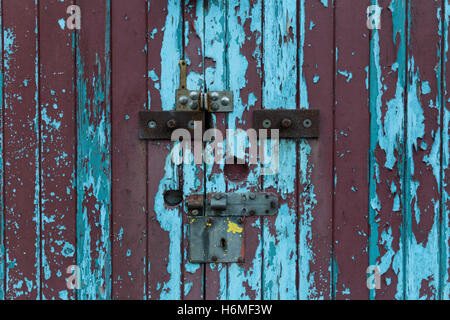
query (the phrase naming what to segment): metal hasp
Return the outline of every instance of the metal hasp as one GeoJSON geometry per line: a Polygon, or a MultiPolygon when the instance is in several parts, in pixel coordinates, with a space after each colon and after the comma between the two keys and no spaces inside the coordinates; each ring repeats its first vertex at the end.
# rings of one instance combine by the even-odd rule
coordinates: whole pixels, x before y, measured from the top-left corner
{"type": "Polygon", "coordinates": [[[242,263],[245,261],[244,252],[244,216],[264,216],[275,215],[278,211],[278,197],[264,193],[213,193],[206,196],[206,202],[203,195],[192,195],[186,198],[186,204],[188,211],[189,219],[189,261],[193,263],[242,263]]]}
{"type": "MultiPolygon", "coordinates": [[[[255,110],[253,113],[254,128],[258,131],[259,129],[279,129],[279,138],[290,138],[294,139],[301,138],[319,138],[319,124],[320,112],[319,110],[299,109],[278,109],[274,110],[255,110]]],[[[268,136],[270,136],[270,130],[268,132],[268,136]]]]}

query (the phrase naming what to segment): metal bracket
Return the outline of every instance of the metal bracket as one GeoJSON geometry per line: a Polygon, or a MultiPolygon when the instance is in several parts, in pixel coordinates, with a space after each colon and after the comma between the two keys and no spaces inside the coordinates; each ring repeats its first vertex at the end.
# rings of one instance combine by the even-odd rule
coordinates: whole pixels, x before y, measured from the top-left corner
{"type": "MultiPolygon", "coordinates": [[[[319,122],[320,112],[319,110],[299,109],[283,109],[269,110],[265,110],[255,110],[253,113],[254,128],[258,131],[259,129],[279,129],[279,138],[291,138],[295,139],[300,138],[319,138],[319,122]]],[[[270,130],[269,131],[269,137],[270,135],[270,130]]]]}
{"type": "Polygon", "coordinates": [[[211,193],[206,196],[206,202],[203,195],[198,194],[190,196],[186,198],[186,204],[190,218],[189,233],[189,260],[193,263],[240,263],[244,262],[244,227],[243,222],[245,216],[266,216],[275,215],[278,210],[278,199],[276,196],[264,193],[211,193]]]}
{"type": "Polygon", "coordinates": [[[203,112],[183,111],[141,111],[139,114],[140,123],[139,138],[149,140],[171,140],[173,131],[179,128],[188,129],[192,138],[195,138],[194,134],[195,122],[201,122],[202,131],[205,126],[205,115],[203,112]]]}

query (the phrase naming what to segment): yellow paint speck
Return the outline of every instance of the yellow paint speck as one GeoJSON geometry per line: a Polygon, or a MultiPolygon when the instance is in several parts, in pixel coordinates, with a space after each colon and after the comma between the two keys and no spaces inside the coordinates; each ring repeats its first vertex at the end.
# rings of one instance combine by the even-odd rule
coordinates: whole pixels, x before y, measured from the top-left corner
{"type": "Polygon", "coordinates": [[[238,226],[237,224],[230,221],[228,221],[228,228],[227,232],[233,232],[233,234],[238,233],[242,233],[243,229],[243,228],[238,226]]]}

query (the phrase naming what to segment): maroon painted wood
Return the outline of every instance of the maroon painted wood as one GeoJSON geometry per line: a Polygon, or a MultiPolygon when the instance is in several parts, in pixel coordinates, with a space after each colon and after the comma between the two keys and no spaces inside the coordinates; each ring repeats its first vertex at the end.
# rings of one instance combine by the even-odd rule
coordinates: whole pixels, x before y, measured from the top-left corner
{"type": "MultiPolygon", "coordinates": [[[[334,53],[333,42],[333,5],[329,1],[326,7],[322,1],[316,1],[307,1],[304,8],[305,14],[305,38],[303,48],[304,57],[303,68],[299,76],[304,77],[307,88],[309,108],[320,110],[320,138],[306,141],[310,147],[311,153],[307,162],[306,172],[300,175],[298,190],[300,223],[310,227],[307,244],[313,253],[311,261],[300,266],[299,299],[332,299],[332,272],[331,268],[332,254],[332,197],[333,184],[330,178],[333,174],[333,149],[329,147],[333,145],[333,79],[334,53]],[[315,26],[307,28],[313,24],[315,26]]],[[[300,93],[300,106],[304,108],[306,102],[300,93]]],[[[298,255],[301,261],[303,252],[299,251],[298,255]]],[[[302,234],[302,228],[298,232],[302,234]]]]}
{"type": "Polygon", "coordinates": [[[40,202],[40,180],[39,167],[40,151],[38,129],[40,124],[37,69],[38,69],[37,26],[38,8],[33,0],[24,0],[21,6],[17,6],[17,2],[13,0],[4,0],[3,4],[3,23],[5,44],[4,61],[4,164],[4,211],[6,259],[6,299],[37,299],[41,297],[40,282],[43,273],[40,268],[41,262],[39,237],[41,229],[40,202]]]}
{"type": "Polygon", "coordinates": [[[368,299],[369,293],[366,283],[366,270],[369,265],[369,257],[367,247],[368,223],[368,174],[367,170],[369,142],[369,107],[368,102],[369,96],[366,82],[369,63],[369,30],[363,27],[366,23],[366,11],[371,2],[367,0],[360,1],[340,0],[335,3],[335,42],[336,46],[334,132],[335,136],[334,159],[334,217],[333,228],[334,236],[333,251],[334,257],[333,272],[336,299],[368,299]],[[351,79],[339,72],[352,75],[351,79]]]}
{"type": "Polygon", "coordinates": [[[138,112],[145,109],[147,105],[147,39],[146,35],[147,19],[147,0],[134,0],[130,1],[113,1],[111,10],[112,14],[112,71],[113,75],[112,82],[112,184],[112,228],[113,235],[112,242],[113,288],[112,299],[145,299],[147,295],[146,284],[147,269],[146,265],[147,241],[146,164],[146,143],[137,139],[138,125],[138,112]]]}
{"type": "Polygon", "coordinates": [[[67,7],[73,4],[73,1],[46,0],[40,1],[39,10],[40,95],[41,139],[41,204],[42,226],[41,236],[42,250],[42,299],[74,299],[76,295],[73,290],[68,290],[65,281],[67,267],[76,264],[76,214],[76,192],[75,188],[76,152],[76,125],[74,84],[75,80],[75,51],[73,47],[74,31],[69,29],[64,25],[60,26],[57,20],[64,19],[67,7]]]}

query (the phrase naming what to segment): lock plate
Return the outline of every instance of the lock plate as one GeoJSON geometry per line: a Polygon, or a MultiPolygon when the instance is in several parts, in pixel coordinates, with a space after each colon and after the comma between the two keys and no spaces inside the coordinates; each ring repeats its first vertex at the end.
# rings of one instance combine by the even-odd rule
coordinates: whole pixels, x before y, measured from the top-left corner
{"type": "Polygon", "coordinates": [[[189,261],[192,263],[240,263],[244,262],[244,240],[243,219],[238,217],[208,217],[203,216],[199,217],[194,217],[190,218],[189,235],[189,261]]]}
{"type": "Polygon", "coordinates": [[[198,111],[141,111],[139,114],[140,123],[139,130],[139,138],[143,140],[171,140],[171,137],[174,130],[181,128],[189,130],[192,139],[195,139],[194,134],[194,126],[196,120],[202,123],[201,130],[201,135],[197,138],[202,139],[203,134],[203,130],[205,126],[205,116],[204,112],[198,111]]]}
{"type": "Polygon", "coordinates": [[[253,111],[253,120],[254,127],[259,133],[259,129],[268,129],[268,137],[270,137],[270,129],[279,129],[279,138],[290,138],[294,139],[301,138],[319,138],[319,122],[320,112],[319,110],[299,109],[282,109],[270,110],[264,109],[266,110],[257,110],[253,111]]]}

